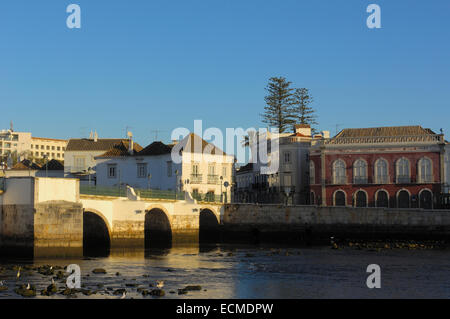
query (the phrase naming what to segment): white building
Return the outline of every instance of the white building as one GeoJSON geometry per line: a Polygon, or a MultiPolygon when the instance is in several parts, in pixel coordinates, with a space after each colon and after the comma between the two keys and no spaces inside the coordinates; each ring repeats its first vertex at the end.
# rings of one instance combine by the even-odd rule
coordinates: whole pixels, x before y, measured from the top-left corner
{"type": "MultiPolygon", "coordinates": [[[[235,200],[239,202],[275,203],[308,204],[309,198],[309,152],[313,138],[311,135],[311,129],[309,125],[305,124],[299,124],[295,126],[295,133],[282,133],[275,137],[269,132],[267,133],[268,155],[270,157],[273,145],[278,144],[278,154],[274,153],[278,160],[278,171],[271,174],[265,174],[261,173],[261,164],[259,160],[253,162],[251,166],[245,166],[240,170],[236,172],[236,185],[235,200]],[[250,170],[252,174],[248,174],[250,170]]],[[[256,153],[261,146],[258,140],[250,146],[253,159],[256,153]]],[[[321,133],[328,138],[330,133],[325,131],[321,133]]],[[[262,147],[266,147],[266,144],[262,143],[262,147]]],[[[275,148],[272,152],[276,152],[275,148]]]]}
{"type": "MultiPolygon", "coordinates": [[[[128,139],[100,139],[96,136],[88,139],[70,139],[67,145],[65,153],[64,170],[65,177],[70,177],[79,178],[80,180],[87,181],[90,179],[95,179],[96,167],[96,162],[95,157],[101,155],[119,145],[121,142],[128,143],[128,139]]],[[[139,144],[134,143],[134,147],[138,151],[142,149],[139,144]]]]}
{"type": "Polygon", "coordinates": [[[31,142],[31,133],[27,132],[16,132],[10,129],[11,130],[4,130],[0,131],[0,157],[4,162],[9,155],[10,154],[16,154],[16,155],[24,158],[29,154],[31,142]]]}
{"type": "Polygon", "coordinates": [[[177,144],[167,145],[158,141],[152,143],[140,151],[131,151],[129,143],[121,143],[114,149],[95,157],[97,170],[97,186],[117,186],[121,184],[127,184],[138,189],[153,189],[177,191],[186,191],[193,194],[195,199],[218,198],[222,193],[224,201],[230,199],[234,160],[234,156],[227,155],[221,150],[194,134],[190,134],[177,144]]]}
{"type": "Polygon", "coordinates": [[[65,156],[65,151],[67,144],[67,140],[59,139],[46,138],[36,137],[31,137],[30,152],[31,158],[38,159],[42,159],[45,157],[51,160],[54,159],[63,161],[65,156]]]}
{"type": "Polygon", "coordinates": [[[11,129],[0,131],[0,162],[6,162],[7,157],[11,154],[11,156],[16,157],[17,163],[24,159],[31,159],[29,160],[42,159],[45,157],[49,160],[55,159],[60,161],[64,160],[64,152],[68,141],[61,139],[44,138],[36,137],[32,137],[32,133],[28,132],[17,132],[11,129]]]}

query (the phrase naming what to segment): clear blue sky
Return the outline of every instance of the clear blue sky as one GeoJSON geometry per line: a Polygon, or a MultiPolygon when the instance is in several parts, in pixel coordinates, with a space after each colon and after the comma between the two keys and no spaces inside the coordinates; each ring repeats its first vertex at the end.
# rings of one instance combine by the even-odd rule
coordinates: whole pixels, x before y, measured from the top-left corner
{"type": "Polygon", "coordinates": [[[286,76],[296,87],[308,87],[315,99],[321,130],[330,130],[334,135],[337,123],[340,128],[419,124],[437,130],[442,127],[450,139],[450,1],[373,0],[369,1],[355,0],[302,1],[298,0],[154,0],[150,1],[56,0],[27,1],[21,0],[3,0],[0,5],[0,128],[7,128],[11,119],[17,131],[30,131],[36,136],[59,138],[86,137],[91,129],[96,129],[101,137],[123,137],[126,125],[130,127],[139,143],[146,145],[154,138],[153,129],[163,130],[158,139],[168,140],[170,131],[177,127],[193,128],[193,119],[202,119],[206,127],[260,127],[267,81],[271,76],[286,76]],[[66,28],[66,7],[71,3],[80,4],[82,12],[82,28],[78,30],[66,28]],[[371,2],[381,6],[382,29],[368,29],[366,25],[366,8],[371,2]]]}

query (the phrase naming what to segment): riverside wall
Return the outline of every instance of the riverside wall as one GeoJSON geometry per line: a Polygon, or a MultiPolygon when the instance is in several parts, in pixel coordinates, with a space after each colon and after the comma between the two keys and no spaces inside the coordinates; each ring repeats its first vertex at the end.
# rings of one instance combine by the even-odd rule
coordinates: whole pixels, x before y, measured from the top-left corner
{"type": "Polygon", "coordinates": [[[221,220],[221,226],[224,239],[229,240],[235,239],[256,240],[267,240],[322,241],[329,242],[330,237],[341,239],[351,238],[380,240],[395,239],[450,239],[450,211],[446,210],[403,209],[393,208],[364,208],[342,207],[298,206],[270,205],[244,204],[227,204],[224,209],[224,213],[221,220]]]}
{"type": "Polygon", "coordinates": [[[0,196],[0,255],[9,255],[32,256],[36,257],[45,256],[82,256],[83,216],[82,205],[79,200],[79,181],[74,179],[43,178],[27,177],[15,177],[5,179],[5,191],[0,196]]]}

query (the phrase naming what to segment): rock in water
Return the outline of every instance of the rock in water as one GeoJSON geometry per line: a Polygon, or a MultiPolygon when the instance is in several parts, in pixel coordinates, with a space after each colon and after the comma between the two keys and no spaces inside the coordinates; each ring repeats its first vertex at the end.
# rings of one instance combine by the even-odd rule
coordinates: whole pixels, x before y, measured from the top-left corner
{"type": "Polygon", "coordinates": [[[157,296],[160,297],[165,295],[165,294],[164,290],[160,289],[155,289],[151,290],[149,294],[153,296],[157,296]]]}
{"type": "Polygon", "coordinates": [[[105,269],[101,268],[97,268],[92,271],[92,272],[96,274],[105,274],[107,273],[105,269]]]}
{"type": "Polygon", "coordinates": [[[183,290],[188,291],[197,291],[201,290],[201,286],[199,285],[189,285],[184,288],[183,289],[183,290]]]}

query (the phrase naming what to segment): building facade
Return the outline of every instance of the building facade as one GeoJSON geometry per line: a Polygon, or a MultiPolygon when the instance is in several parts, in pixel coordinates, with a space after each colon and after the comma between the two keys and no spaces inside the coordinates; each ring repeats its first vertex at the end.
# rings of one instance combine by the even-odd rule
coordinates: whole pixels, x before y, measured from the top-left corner
{"type": "Polygon", "coordinates": [[[189,134],[180,142],[168,145],[158,141],[152,143],[140,151],[136,152],[127,151],[126,145],[119,146],[115,149],[95,157],[97,170],[97,186],[117,187],[121,184],[127,184],[138,189],[153,189],[175,191],[185,191],[191,193],[195,199],[204,199],[222,197],[223,201],[229,201],[231,197],[231,184],[233,176],[234,157],[226,154],[221,150],[194,134],[189,134]],[[174,153],[178,158],[174,161],[174,153]]]}
{"type": "Polygon", "coordinates": [[[429,209],[437,207],[444,178],[444,158],[445,142],[443,134],[437,134],[428,129],[417,126],[400,126],[398,127],[388,127],[353,129],[345,129],[331,139],[321,139],[312,144],[310,156],[310,193],[311,203],[327,206],[386,207],[411,208],[419,207],[429,209]]]}
{"type": "Polygon", "coordinates": [[[18,157],[20,156],[25,157],[29,154],[30,150],[31,140],[31,133],[27,132],[16,132],[10,129],[11,130],[4,130],[0,131],[0,156],[3,161],[6,161],[6,159],[10,154],[14,154],[18,157]]]}
{"type": "Polygon", "coordinates": [[[53,159],[63,161],[65,156],[65,152],[67,144],[67,140],[35,137],[31,137],[30,150],[31,158],[36,159],[40,159],[47,158],[51,161],[53,159]]]}
{"type": "Polygon", "coordinates": [[[13,157],[14,164],[23,160],[23,159],[36,160],[47,158],[49,160],[56,159],[54,160],[64,161],[64,154],[67,143],[67,141],[62,139],[32,137],[31,132],[17,132],[11,129],[0,131],[0,162],[6,163],[8,157],[13,157]]]}
{"type": "MultiPolygon", "coordinates": [[[[96,136],[86,139],[70,139],[68,142],[65,153],[64,168],[64,177],[79,178],[83,185],[87,182],[95,182],[96,176],[96,162],[95,157],[103,154],[121,143],[128,143],[128,139],[101,139],[96,136]]],[[[134,148],[138,151],[142,149],[139,144],[134,143],[134,148]]]]}
{"type": "MultiPolygon", "coordinates": [[[[261,171],[262,164],[258,161],[254,161],[248,165],[244,166],[236,172],[236,185],[235,200],[243,202],[268,203],[309,204],[309,154],[311,143],[313,139],[310,126],[306,124],[300,124],[295,126],[295,133],[285,133],[274,135],[267,133],[267,143],[261,147],[268,145],[268,156],[274,155],[276,161],[278,161],[278,170],[269,174],[263,174],[261,171]],[[275,142],[278,146],[278,150],[270,150],[275,142]]],[[[256,145],[250,145],[252,154],[252,158],[258,158],[256,154],[263,143],[258,139],[256,145]]],[[[324,131],[322,136],[329,137],[329,133],[324,131]]]]}

